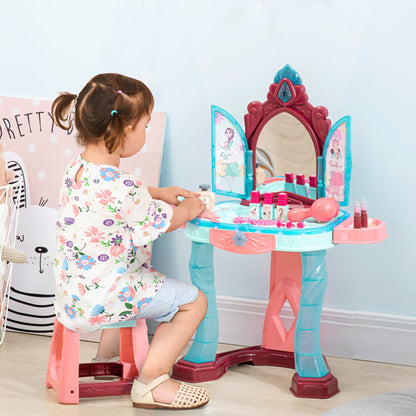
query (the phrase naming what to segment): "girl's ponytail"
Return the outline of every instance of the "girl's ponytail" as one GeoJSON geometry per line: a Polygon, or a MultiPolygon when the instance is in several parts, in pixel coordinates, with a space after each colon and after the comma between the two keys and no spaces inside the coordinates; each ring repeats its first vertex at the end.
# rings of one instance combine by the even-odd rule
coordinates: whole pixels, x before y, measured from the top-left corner
{"type": "Polygon", "coordinates": [[[73,105],[73,101],[77,99],[77,95],[66,92],[59,95],[54,101],[52,105],[52,115],[53,119],[57,126],[65,130],[69,130],[72,127],[70,122],[68,123],[71,106],[73,105]]]}
{"type": "Polygon", "coordinates": [[[114,105],[114,109],[110,113],[110,119],[105,130],[103,138],[107,149],[111,153],[124,144],[124,126],[128,123],[129,119],[125,117],[125,103],[126,97],[123,97],[121,89],[120,91],[118,91],[114,105]]]}

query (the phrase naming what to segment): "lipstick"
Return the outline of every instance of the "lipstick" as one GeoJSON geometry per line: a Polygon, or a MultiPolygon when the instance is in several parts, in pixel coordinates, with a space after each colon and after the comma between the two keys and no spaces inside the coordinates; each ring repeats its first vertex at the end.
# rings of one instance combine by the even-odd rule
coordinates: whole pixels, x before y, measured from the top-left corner
{"type": "Polygon", "coordinates": [[[361,227],[361,206],[359,201],[356,201],[354,205],[354,218],[353,222],[354,226],[354,229],[360,229],[361,227]]]}
{"type": "Polygon", "coordinates": [[[364,199],[362,199],[361,204],[361,227],[363,228],[367,228],[368,226],[367,206],[367,201],[364,199]]]}

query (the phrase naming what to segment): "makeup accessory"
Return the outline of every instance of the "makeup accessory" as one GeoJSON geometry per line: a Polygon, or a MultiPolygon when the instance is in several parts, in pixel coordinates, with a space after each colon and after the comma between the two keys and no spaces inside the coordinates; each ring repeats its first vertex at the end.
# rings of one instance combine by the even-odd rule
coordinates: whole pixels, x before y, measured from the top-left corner
{"type": "Polygon", "coordinates": [[[305,174],[297,174],[296,177],[296,186],[295,184],[296,193],[302,196],[309,197],[308,190],[307,191],[306,181],[304,175],[305,174]]]}
{"type": "Polygon", "coordinates": [[[313,203],[309,208],[295,208],[288,211],[287,216],[288,220],[294,222],[298,222],[310,217],[312,217],[319,222],[325,222],[329,221],[338,215],[339,209],[340,207],[338,202],[333,198],[320,198],[313,203]]]}
{"type": "Polygon", "coordinates": [[[281,221],[286,221],[287,217],[288,207],[288,202],[287,193],[283,192],[282,192],[278,194],[278,202],[277,202],[275,218],[281,221]]]}
{"type": "Polygon", "coordinates": [[[273,193],[267,191],[264,195],[264,200],[261,212],[262,214],[262,219],[271,220],[275,218],[274,214],[273,193]]]}
{"type": "Polygon", "coordinates": [[[211,211],[215,208],[215,195],[213,192],[209,191],[210,187],[210,185],[206,184],[201,184],[199,185],[200,191],[200,195],[199,197],[205,205],[206,206],[206,210],[211,211]]]}
{"type": "Polygon", "coordinates": [[[118,90],[117,92],[118,94],[122,94],[122,90],[118,90]]]}
{"type": "Polygon", "coordinates": [[[361,217],[360,202],[358,201],[356,201],[354,205],[354,217],[353,221],[354,229],[360,229],[361,227],[361,217]]]}
{"type": "Polygon", "coordinates": [[[278,228],[288,228],[288,229],[297,227],[301,229],[305,227],[305,223],[301,222],[294,223],[289,221],[285,222],[285,221],[276,220],[256,219],[251,218],[247,217],[238,216],[233,218],[233,224],[250,224],[256,226],[274,226],[278,228]]]}
{"type": "Polygon", "coordinates": [[[310,177],[309,175],[309,194],[310,198],[316,200],[317,198],[317,178],[315,175],[311,175],[310,177]]]}
{"type": "Polygon", "coordinates": [[[251,194],[250,202],[249,207],[249,214],[250,218],[256,219],[260,219],[261,213],[260,192],[258,191],[252,191],[251,194]]]}
{"type": "Polygon", "coordinates": [[[368,222],[367,207],[367,203],[365,199],[363,198],[361,202],[361,227],[363,228],[367,228],[368,226],[368,222]]]}
{"type": "Polygon", "coordinates": [[[111,112],[111,116],[113,116],[118,113],[117,110],[112,110],[111,112]]]}
{"type": "Polygon", "coordinates": [[[257,226],[276,226],[277,224],[277,220],[257,219],[246,217],[234,217],[233,219],[233,223],[238,224],[249,224],[257,226]]]}
{"type": "Polygon", "coordinates": [[[285,173],[285,191],[288,192],[296,193],[294,182],[293,173],[285,173]]]}

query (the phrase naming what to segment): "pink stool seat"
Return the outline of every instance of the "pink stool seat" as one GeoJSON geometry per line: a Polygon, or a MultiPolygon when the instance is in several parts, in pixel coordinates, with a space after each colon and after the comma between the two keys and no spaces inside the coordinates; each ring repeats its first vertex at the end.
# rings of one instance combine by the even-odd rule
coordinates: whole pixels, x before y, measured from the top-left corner
{"type": "Polygon", "coordinates": [[[148,348],[147,326],[145,320],[129,321],[129,328],[124,321],[122,325],[111,325],[112,328],[120,326],[120,362],[88,363],[79,363],[80,334],[65,327],[55,318],[54,330],[51,342],[46,379],[46,386],[55,390],[60,404],[79,404],[79,398],[107,396],[129,394],[134,379],[138,374],[137,369],[142,367],[148,348]],[[120,380],[104,382],[80,382],[81,377],[116,375],[120,380]]]}

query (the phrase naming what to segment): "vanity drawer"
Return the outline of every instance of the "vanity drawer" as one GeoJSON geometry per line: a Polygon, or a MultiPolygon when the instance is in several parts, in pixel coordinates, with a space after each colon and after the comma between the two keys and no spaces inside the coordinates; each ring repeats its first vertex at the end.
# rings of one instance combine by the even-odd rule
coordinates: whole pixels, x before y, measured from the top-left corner
{"type": "Polygon", "coordinates": [[[209,240],[210,244],[223,250],[239,254],[257,254],[270,252],[276,249],[276,237],[272,234],[268,234],[254,233],[238,231],[216,229],[212,228],[209,233],[209,240]]]}

